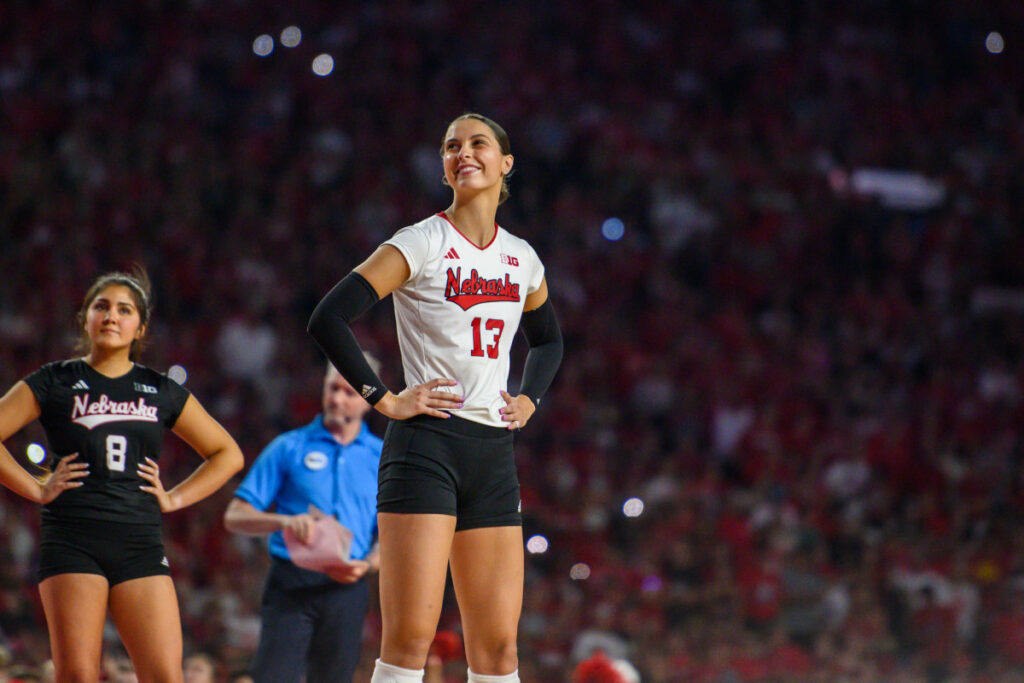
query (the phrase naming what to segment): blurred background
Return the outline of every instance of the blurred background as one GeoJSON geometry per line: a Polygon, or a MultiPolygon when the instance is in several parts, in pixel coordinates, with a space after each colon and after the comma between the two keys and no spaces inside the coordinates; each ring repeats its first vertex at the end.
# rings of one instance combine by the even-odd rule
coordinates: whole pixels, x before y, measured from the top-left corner
{"type": "MultiPolygon", "coordinates": [[[[72,355],[74,313],[94,276],[140,262],[155,280],[155,310],[145,364],[162,371],[180,365],[188,387],[240,442],[249,463],[277,433],[307,423],[318,411],[323,362],[304,325],[318,298],[393,232],[448,206],[438,151],[448,121],[469,109],[491,116],[509,131],[517,168],[498,220],[540,253],[566,339],[566,358],[545,405],[517,441],[528,553],[519,674],[528,683],[563,683],[596,646],[633,664],[645,683],[692,681],[1024,681],[1024,403],[1024,86],[1020,77],[1024,5],[1016,0],[627,2],[546,0],[352,2],[4,0],[0,19],[0,391],[46,362],[72,355]]],[[[182,605],[187,652],[209,652],[226,673],[252,655],[267,557],[262,541],[226,533],[220,519],[237,481],[202,504],[165,517],[168,551],[182,605]]],[[[0,640],[11,663],[35,668],[49,656],[34,574],[39,509],[6,491],[0,497],[0,640]]],[[[383,361],[388,385],[403,382],[389,301],[359,320],[357,334],[383,361]]],[[[195,454],[171,437],[161,462],[166,483],[174,484],[198,464],[195,454]]],[[[34,424],[6,442],[18,458],[44,435],[34,424]]],[[[379,614],[365,624],[365,660],[371,663],[379,643],[379,614]]],[[[449,599],[440,627],[459,630],[454,600],[449,599]]],[[[516,387],[526,344],[518,341],[509,386],[516,387]]]]}

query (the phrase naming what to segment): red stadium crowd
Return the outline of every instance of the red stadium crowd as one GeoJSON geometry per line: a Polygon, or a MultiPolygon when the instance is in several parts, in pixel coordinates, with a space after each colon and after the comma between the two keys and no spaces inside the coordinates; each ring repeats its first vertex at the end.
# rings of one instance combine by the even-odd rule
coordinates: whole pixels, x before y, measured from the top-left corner
{"type": "MultiPolygon", "coordinates": [[[[1020,36],[1024,18],[1018,3],[621,3],[599,0],[583,13],[574,2],[406,2],[325,7],[317,3],[62,3],[17,1],[0,5],[0,383],[4,389],[46,361],[69,356],[79,287],[103,270],[143,262],[155,279],[156,328],[143,362],[159,370],[181,365],[187,385],[239,442],[249,462],[274,435],[315,415],[323,362],[304,325],[321,294],[393,231],[441,207],[446,193],[430,132],[465,109],[482,110],[509,130],[517,165],[500,222],[535,245],[544,262],[566,341],[565,361],[545,404],[517,442],[526,537],[539,537],[528,555],[519,676],[532,683],[615,681],[600,671],[626,661],[644,683],[743,681],[1024,681],[1024,270],[1024,91],[1007,52],[994,51],[990,31],[1020,36]],[[303,28],[302,43],[257,57],[251,40],[293,23],[303,28]],[[319,52],[334,54],[335,71],[320,78],[309,67],[319,52]]],[[[220,522],[232,487],[166,521],[169,556],[185,620],[186,652],[210,652],[224,671],[244,666],[255,645],[266,552],[260,541],[227,533],[220,522]]],[[[49,656],[33,571],[39,511],[8,493],[0,497],[0,641],[14,663],[36,667],[49,656]]],[[[384,381],[401,383],[390,307],[384,304],[357,325],[384,362],[384,381]]],[[[194,466],[184,448],[169,443],[162,472],[171,481],[194,466]]],[[[364,630],[367,680],[381,629],[373,610],[364,630]]],[[[30,428],[7,443],[19,457],[42,433],[30,428]]],[[[447,648],[446,676],[465,675],[457,648],[447,648]]],[[[456,624],[453,596],[440,628],[456,624]]]]}

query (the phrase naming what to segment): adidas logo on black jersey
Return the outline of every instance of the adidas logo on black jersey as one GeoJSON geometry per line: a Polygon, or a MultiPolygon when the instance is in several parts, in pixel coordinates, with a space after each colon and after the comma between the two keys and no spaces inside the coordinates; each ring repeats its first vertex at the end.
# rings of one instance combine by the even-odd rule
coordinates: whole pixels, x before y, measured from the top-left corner
{"type": "Polygon", "coordinates": [[[90,388],[84,380],[81,379],[72,385],[71,389],[76,390],[89,390],[90,388]]]}

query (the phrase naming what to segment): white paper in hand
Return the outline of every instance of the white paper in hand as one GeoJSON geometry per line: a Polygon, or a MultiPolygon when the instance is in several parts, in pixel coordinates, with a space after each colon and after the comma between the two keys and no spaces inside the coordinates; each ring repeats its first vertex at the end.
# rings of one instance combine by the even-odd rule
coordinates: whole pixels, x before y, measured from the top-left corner
{"type": "Polygon", "coordinates": [[[314,530],[308,543],[302,543],[291,530],[285,529],[283,533],[285,543],[294,565],[311,570],[325,572],[329,570],[349,567],[350,549],[353,536],[351,531],[339,523],[335,517],[325,514],[314,506],[310,505],[309,512],[316,520],[314,530]]]}

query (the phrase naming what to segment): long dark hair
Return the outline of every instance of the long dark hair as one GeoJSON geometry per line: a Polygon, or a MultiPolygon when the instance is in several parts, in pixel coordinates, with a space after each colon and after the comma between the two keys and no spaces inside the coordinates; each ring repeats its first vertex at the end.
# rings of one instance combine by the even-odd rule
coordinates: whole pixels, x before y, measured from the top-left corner
{"type": "Polygon", "coordinates": [[[88,353],[91,347],[91,342],[84,330],[87,313],[89,308],[97,296],[108,286],[117,285],[126,287],[130,292],[140,317],[140,324],[143,328],[143,334],[131,344],[130,359],[137,362],[146,343],[146,336],[152,308],[151,281],[145,268],[135,263],[128,272],[113,271],[99,276],[87,290],[81,307],[76,316],[76,323],[79,334],[79,341],[76,347],[76,352],[88,353]]]}

